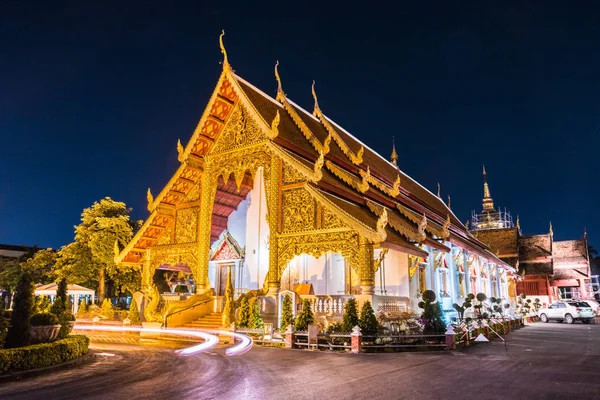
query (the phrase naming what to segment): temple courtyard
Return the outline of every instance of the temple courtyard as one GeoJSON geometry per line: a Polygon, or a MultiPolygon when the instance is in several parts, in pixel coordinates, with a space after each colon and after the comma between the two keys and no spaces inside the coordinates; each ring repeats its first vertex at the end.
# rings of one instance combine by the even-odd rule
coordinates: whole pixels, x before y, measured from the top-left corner
{"type": "Polygon", "coordinates": [[[597,378],[600,365],[600,325],[534,323],[511,334],[505,347],[500,340],[475,346],[463,351],[380,354],[346,354],[255,347],[241,356],[225,357],[224,348],[218,347],[207,352],[185,357],[176,355],[173,348],[124,344],[117,341],[92,343],[93,355],[84,363],[36,376],[0,381],[0,399],[54,398],[117,399],[155,399],[178,398],[201,399],[280,399],[292,396],[296,399],[330,398],[335,399],[462,399],[466,396],[490,399],[533,398],[567,398],[590,399],[600,397],[600,382],[597,378]]]}

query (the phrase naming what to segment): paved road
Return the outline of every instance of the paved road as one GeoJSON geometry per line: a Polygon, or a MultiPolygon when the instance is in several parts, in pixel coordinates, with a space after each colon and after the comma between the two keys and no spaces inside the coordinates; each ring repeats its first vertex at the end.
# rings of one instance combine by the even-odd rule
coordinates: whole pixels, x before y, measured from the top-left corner
{"type": "Polygon", "coordinates": [[[587,399],[600,398],[600,325],[537,323],[513,333],[506,347],[500,342],[481,344],[461,352],[383,354],[366,354],[354,355],[256,347],[242,356],[226,357],[221,347],[207,353],[186,357],[175,356],[172,349],[114,344],[94,344],[95,362],[48,375],[0,384],[0,399],[167,399],[171,398],[200,399],[424,399],[563,399],[568,398],[587,399]]]}

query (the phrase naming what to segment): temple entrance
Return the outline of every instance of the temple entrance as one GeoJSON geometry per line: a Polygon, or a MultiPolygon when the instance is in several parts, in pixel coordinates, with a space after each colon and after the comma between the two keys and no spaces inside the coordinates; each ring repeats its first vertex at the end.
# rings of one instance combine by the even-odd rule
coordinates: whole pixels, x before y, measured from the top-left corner
{"type": "Polygon", "coordinates": [[[231,269],[235,298],[248,291],[262,288],[268,269],[269,252],[268,247],[269,228],[266,218],[267,211],[266,194],[262,167],[259,167],[254,176],[247,171],[241,182],[236,182],[232,173],[226,180],[221,176],[218,182],[213,209],[211,228],[211,244],[209,268],[209,278],[210,284],[218,296],[224,295],[228,269],[231,269]]]}
{"type": "Polygon", "coordinates": [[[317,258],[307,254],[302,254],[297,256],[289,262],[288,266],[283,272],[280,283],[281,290],[288,290],[295,291],[299,285],[310,285],[315,295],[343,295],[352,293],[352,280],[359,287],[358,277],[347,264],[343,256],[329,252],[317,258]]]}

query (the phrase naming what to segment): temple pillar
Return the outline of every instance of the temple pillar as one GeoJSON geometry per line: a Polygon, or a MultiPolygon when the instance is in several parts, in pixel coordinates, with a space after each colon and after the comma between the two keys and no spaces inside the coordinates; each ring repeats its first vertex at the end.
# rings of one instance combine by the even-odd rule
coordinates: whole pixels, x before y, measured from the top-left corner
{"type": "Polygon", "coordinates": [[[203,170],[200,182],[200,203],[198,219],[198,230],[197,234],[198,240],[197,257],[197,262],[192,271],[194,275],[194,279],[196,283],[196,294],[202,294],[211,289],[208,274],[208,269],[210,258],[210,244],[212,217],[214,203],[214,199],[216,192],[216,177],[212,177],[212,171],[208,170],[203,170]]]}
{"type": "Polygon", "coordinates": [[[280,272],[278,246],[278,235],[280,231],[279,224],[281,211],[280,198],[281,176],[281,161],[273,153],[271,156],[271,165],[269,170],[267,208],[267,216],[269,227],[269,268],[266,279],[267,281],[267,295],[275,297],[279,294],[280,286],[280,272]]]}
{"type": "Polygon", "coordinates": [[[373,244],[363,237],[359,237],[358,259],[359,265],[361,292],[362,295],[373,295],[374,293],[375,278],[374,265],[374,253],[373,244]]]}
{"type": "Polygon", "coordinates": [[[150,250],[148,248],[143,258],[144,260],[141,273],[142,277],[142,283],[141,287],[144,291],[144,289],[149,290],[152,285],[152,278],[153,272],[151,266],[150,250]]]}

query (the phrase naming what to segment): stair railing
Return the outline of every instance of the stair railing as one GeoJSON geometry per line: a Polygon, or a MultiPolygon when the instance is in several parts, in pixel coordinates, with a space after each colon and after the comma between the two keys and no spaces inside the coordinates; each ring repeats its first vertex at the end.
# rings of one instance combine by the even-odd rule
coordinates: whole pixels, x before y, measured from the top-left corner
{"type": "Polygon", "coordinates": [[[178,310],[164,316],[164,325],[163,323],[165,330],[168,326],[168,318],[172,316],[187,310],[193,309],[201,305],[203,305],[214,300],[213,298],[208,298],[210,299],[204,299],[187,307],[178,310]]]}

